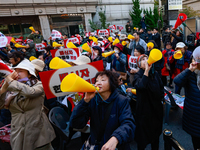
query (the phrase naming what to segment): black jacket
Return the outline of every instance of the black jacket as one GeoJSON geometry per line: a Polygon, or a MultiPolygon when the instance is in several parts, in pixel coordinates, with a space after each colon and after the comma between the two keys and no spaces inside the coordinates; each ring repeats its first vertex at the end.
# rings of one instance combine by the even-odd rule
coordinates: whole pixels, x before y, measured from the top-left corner
{"type": "Polygon", "coordinates": [[[137,143],[141,148],[145,148],[147,144],[154,142],[155,140],[159,138],[160,134],[162,133],[163,115],[163,106],[161,101],[163,100],[164,96],[164,88],[161,80],[159,76],[156,71],[154,78],[145,76],[143,71],[145,70],[141,69],[135,74],[133,84],[136,89],[137,93],[136,117],[136,128],[135,139],[137,143]]]}
{"type": "Polygon", "coordinates": [[[172,33],[172,35],[174,38],[172,42],[172,49],[174,49],[175,51],[176,45],[178,42],[183,42],[183,37],[182,33],[180,37],[176,36],[176,34],[172,33]]]}
{"type": "Polygon", "coordinates": [[[161,42],[160,35],[161,34],[157,33],[153,35],[152,38],[154,40],[158,47],[159,50],[161,46],[161,42]]]}

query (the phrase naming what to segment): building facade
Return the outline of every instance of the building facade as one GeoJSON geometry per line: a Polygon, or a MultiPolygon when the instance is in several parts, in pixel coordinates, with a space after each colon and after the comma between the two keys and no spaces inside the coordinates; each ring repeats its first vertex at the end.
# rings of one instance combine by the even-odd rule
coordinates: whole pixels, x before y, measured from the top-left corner
{"type": "MultiPolygon", "coordinates": [[[[8,36],[12,36],[16,37],[23,36],[24,40],[30,32],[29,27],[32,26],[37,30],[41,31],[45,39],[48,39],[50,36],[52,28],[59,31],[63,34],[72,35],[77,31],[81,32],[86,31],[91,31],[90,25],[88,19],[98,22],[99,17],[97,12],[100,10],[105,10],[106,15],[108,23],[117,25],[121,25],[125,26],[128,20],[130,20],[129,12],[132,8],[132,0],[0,0],[0,31],[8,36]]],[[[141,8],[153,8],[154,4],[154,0],[140,0],[141,8]]]]}

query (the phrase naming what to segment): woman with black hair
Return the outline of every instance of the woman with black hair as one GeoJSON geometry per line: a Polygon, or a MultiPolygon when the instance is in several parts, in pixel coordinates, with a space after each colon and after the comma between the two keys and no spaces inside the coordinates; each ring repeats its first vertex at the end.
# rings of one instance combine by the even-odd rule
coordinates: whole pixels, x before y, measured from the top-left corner
{"type": "Polygon", "coordinates": [[[172,30],[172,34],[170,35],[172,35],[171,40],[172,45],[172,49],[175,49],[176,48],[176,44],[179,42],[183,42],[183,35],[179,29],[177,29],[174,33],[172,30]]]}
{"type": "Polygon", "coordinates": [[[97,72],[96,77],[95,86],[99,88],[99,92],[87,93],[86,92],[85,96],[73,110],[72,115],[70,119],[70,126],[77,129],[82,129],[86,124],[90,117],[90,133],[91,135],[88,141],[89,145],[95,145],[94,149],[97,150],[101,149],[104,150],[110,149],[115,150],[116,146],[119,150],[123,149],[130,150],[129,143],[133,140],[135,127],[134,122],[133,115],[132,117],[130,106],[127,98],[119,94],[116,88],[118,87],[118,80],[114,73],[110,71],[97,72]],[[109,117],[105,127],[103,131],[100,131],[101,126],[103,121],[105,117],[109,117]],[[110,113],[107,112],[110,106],[110,113]],[[99,135],[103,132],[102,136],[99,135]]]}
{"type": "Polygon", "coordinates": [[[16,51],[14,52],[13,52],[9,54],[8,55],[9,61],[12,65],[12,67],[14,67],[18,65],[23,59],[24,61],[24,54],[20,53],[22,52],[16,51]]]}

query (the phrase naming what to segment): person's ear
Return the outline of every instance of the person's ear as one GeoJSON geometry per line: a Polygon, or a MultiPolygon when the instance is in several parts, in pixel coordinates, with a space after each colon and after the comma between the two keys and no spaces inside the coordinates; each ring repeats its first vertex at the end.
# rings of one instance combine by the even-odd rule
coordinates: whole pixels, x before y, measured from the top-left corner
{"type": "Polygon", "coordinates": [[[17,58],[17,62],[20,62],[20,58],[17,58]]]}

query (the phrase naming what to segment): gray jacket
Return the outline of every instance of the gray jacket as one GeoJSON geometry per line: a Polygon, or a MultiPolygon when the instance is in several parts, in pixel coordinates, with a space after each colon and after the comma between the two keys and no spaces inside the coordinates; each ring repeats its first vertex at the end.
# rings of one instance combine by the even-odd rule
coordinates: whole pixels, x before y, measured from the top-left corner
{"type": "Polygon", "coordinates": [[[136,46],[136,42],[134,39],[131,43],[130,41],[129,49],[131,49],[131,56],[135,55],[134,54],[135,47],[139,45],[143,47],[145,50],[146,52],[147,50],[147,44],[144,40],[140,38],[136,46]]]}

